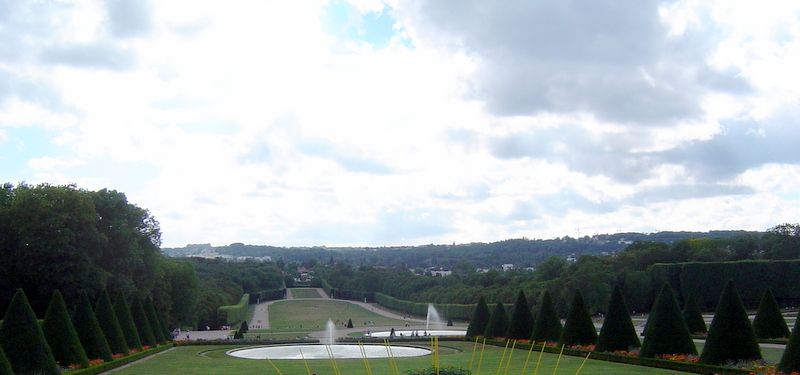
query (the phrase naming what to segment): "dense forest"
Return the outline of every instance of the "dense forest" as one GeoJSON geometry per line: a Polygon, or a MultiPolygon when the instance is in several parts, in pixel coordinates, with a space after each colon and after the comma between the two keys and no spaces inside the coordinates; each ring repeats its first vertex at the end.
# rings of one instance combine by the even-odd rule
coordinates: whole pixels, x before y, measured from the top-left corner
{"type": "Polygon", "coordinates": [[[428,268],[433,267],[451,269],[459,260],[468,260],[480,268],[495,268],[505,264],[513,264],[519,268],[532,267],[551,256],[578,256],[588,254],[599,255],[616,253],[623,250],[631,243],[638,241],[671,243],[690,238],[732,239],[738,237],[759,237],[762,233],[741,231],[679,232],[667,232],[647,233],[626,233],[606,234],[573,238],[568,236],[554,239],[511,239],[489,243],[472,243],[464,244],[379,247],[281,247],[235,243],[225,246],[212,246],[208,244],[200,244],[188,245],[182,248],[164,248],[165,254],[178,257],[196,255],[204,251],[226,256],[241,257],[269,257],[290,262],[302,263],[311,260],[327,263],[330,259],[353,264],[386,267],[428,268]]]}
{"type": "MultiPolygon", "coordinates": [[[[477,272],[475,264],[465,258],[456,262],[451,276],[437,277],[414,275],[411,270],[400,267],[381,268],[338,262],[333,265],[320,265],[314,270],[334,288],[372,293],[381,293],[400,299],[421,302],[467,304],[476,303],[481,295],[492,302],[512,303],[519,290],[524,290],[533,305],[546,290],[552,295],[560,312],[565,312],[570,296],[580,289],[591,313],[603,312],[614,286],[619,284],[631,310],[642,312],[648,311],[663,280],[654,277],[650,271],[655,264],[680,264],[770,261],[800,259],[800,225],[784,224],[772,228],[762,234],[744,233],[728,238],[690,238],[671,242],[637,241],[626,246],[625,250],[609,255],[581,255],[572,264],[563,256],[549,257],[537,265],[534,271],[515,269],[505,272],[494,270],[483,273],[477,272]]],[[[786,302],[797,302],[800,295],[784,296],[786,302]]],[[[756,268],[749,263],[744,263],[745,267],[756,268]]],[[[782,275],[773,275],[777,280],[782,275]]]]}
{"type": "Polygon", "coordinates": [[[111,190],[87,191],[71,185],[56,186],[45,184],[35,186],[7,183],[0,186],[0,313],[5,312],[17,288],[23,289],[37,316],[43,316],[55,290],[60,291],[70,311],[75,310],[82,294],[88,295],[93,306],[104,290],[113,296],[152,298],[157,311],[170,327],[206,325],[215,326],[218,306],[236,303],[243,293],[282,287],[284,281],[281,272],[274,265],[257,262],[233,263],[212,260],[176,259],[164,256],[160,248],[160,230],[158,222],[148,211],[128,202],[125,194],[111,190]]]}

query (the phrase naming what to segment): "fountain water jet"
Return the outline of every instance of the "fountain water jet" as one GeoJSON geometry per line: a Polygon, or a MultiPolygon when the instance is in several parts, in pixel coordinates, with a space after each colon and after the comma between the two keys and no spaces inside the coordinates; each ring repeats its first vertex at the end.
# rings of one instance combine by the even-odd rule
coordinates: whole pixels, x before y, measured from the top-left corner
{"type": "MultiPolygon", "coordinates": [[[[327,345],[333,345],[335,341],[334,338],[334,334],[335,324],[329,319],[326,325],[326,336],[328,340],[327,345]]],[[[327,343],[322,343],[325,344],[327,343]]]]}
{"type": "Polygon", "coordinates": [[[438,312],[432,304],[428,304],[427,314],[426,319],[426,326],[425,333],[430,331],[431,322],[435,326],[433,327],[441,329],[444,324],[444,320],[441,317],[438,312]]]}

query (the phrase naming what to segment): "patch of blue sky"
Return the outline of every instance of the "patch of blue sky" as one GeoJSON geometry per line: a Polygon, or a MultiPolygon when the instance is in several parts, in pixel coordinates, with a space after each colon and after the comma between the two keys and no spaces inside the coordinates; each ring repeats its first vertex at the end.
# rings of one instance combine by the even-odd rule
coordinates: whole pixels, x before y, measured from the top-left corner
{"type": "Polygon", "coordinates": [[[31,158],[39,158],[47,156],[56,157],[56,153],[61,151],[50,141],[55,135],[52,131],[39,127],[14,127],[3,129],[7,139],[6,142],[0,145],[0,168],[5,176],[4,180],[10,180],[5,182],[17,182],[33,176],[29,172],[28,163],[31,158]]]}
{"type": "MultiPolygon", "coordinates": [[[[367,43],[373,46],[375,50],[384,48],[402,31],[394,28],[396,21],[392,14],[392,8],[386,4],[381,11],[363,13],[356,7],[345,1],[332,0],[324,7],[323,22],[328,33],[341,39],[367,43]]],[[[403,38],[400,42],[409,48],[414,48],[409,38],[403,38]]]]}

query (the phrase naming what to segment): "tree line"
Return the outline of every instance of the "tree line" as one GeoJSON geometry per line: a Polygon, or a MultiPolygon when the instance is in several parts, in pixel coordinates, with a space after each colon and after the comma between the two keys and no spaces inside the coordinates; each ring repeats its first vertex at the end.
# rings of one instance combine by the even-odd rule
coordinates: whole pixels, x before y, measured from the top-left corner
{"type": "Polygon", "coordinates": [[[105,290],[111,295],[134,296],[140,299],[151,298],[155,309],[169,327],[218,326],[217,311],[219,306],[236,303],[244,293],[281,287],[283,280],[282,272],[273,265],[254,262],[231,264],[217,260],[177,259],[164,256],[160,248],[161,234],[158,222],[149,211],[128,202],[124,193],[106,189],[95,191],[80,189],[73,185],[36,185],[4,183],[0,189],[0,311],[6,311],[18,287],[24,290],[35,316],[44,317],[54,291],[58,290],[63,296],[70,314],[75,311],[82,296],[87,296],[92,304],[96,304],[105,290]]]}

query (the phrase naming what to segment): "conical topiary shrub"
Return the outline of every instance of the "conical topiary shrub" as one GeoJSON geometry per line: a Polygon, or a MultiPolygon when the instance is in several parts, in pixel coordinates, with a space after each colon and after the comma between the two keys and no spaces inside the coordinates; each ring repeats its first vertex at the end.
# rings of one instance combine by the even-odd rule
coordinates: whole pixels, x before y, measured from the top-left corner
{"type": "Polygon", "coordinates": [[[640,341],[632,321],[628,312],[627,304],[618,285],[614,289],[611,297],[609,301],[604,322],[599,334],[595,350],[598,351],[627,351],[631,349],[640,347],[640,341]]]}
{"type": "Polygon", "coordinates": [[[509,340],[528,340],[532,334],[534,322],[534,319],[532,314],[524,292],[520,290],[516,301],[513,307],[508,329],[504,337],[509,340]]]}
{"type": "Polygon", "coordinates": [[[657,296],[645,327],[644,338],[640,352],[641,357],[651,358],[658,355],[667,354],[689,354],[696,355],[697,351],[683,317],[674,293],[669,284],[665,284],[657,296]]]}
{"type": "Polygon", "coordinates": [[[535,321],[533,332],[531,338],[531,342],[557,342],[561,336],[562,326],[560,319],[556,311],[551,297],[549,291],[545,291],[543,295],[535,321]]]}
{"type": "Polygon", "coordinates": [[[54,290],[53,294],[42,324],[42,330],[46,340],[51,349],[54,358],[61,367],[67,367],[71,365],[77,365],[83,368],[89,368],[89,362],[76,331],[70,319],[65,303],[61,294],[58,290],[54,290]]]}
{"type": "Polygon", "coordinates": [[[113,360],[112,352],[93,311],[88,297],[85,293],[81,295],[81,299],[74,313],[72,321],[82,345],[89,359],[101,359],[106,362],[113,360]]]}
{"type": "Polygon", "coordinates": [[[778,370],[785,373],[800,372],[800,319],[796,319],[794,327],[781,359],[777,367],[778,370]]]}
{"type": "Polygon", "coordinates": [[[142,345],[138,334],[138,330],[132,317],[126,298],[121,293],[116,296],[114,300],[114,311],[126,340],[129,349],[133,349],[142,350],[142,345]]]}
{"type": "Polygon", "coordinates": [[[502,302],[498,302],[493,310],[484,333],[484,337],[489,338],[502,338],[508,330],[509,320],[505,307],[502,302]]]}
{"type": "Polygon", "coordinates": [[[21,287],[16,292],[12,298],[3,320],[3,324],[0,328],[0,345],[4,350],[14,373],[19,374],[32,374],[59,375],[60,373],[50,348],[46,341],[35,315],[21,287]]]}
{"type": "Polygon", "coordinates": [[[249,329],[248,325],[246,321],[247,320],[243,320],[240,326],[240,330],[244,333],[247,333],[249,329]]]}
{"type": "Polygon", "coordinates": [[[127,344],[126,338],[120,326],[110,299],[107,292],[103,289],[95,309],[95,314],[99,324],[107,340],[112,353],[127,355],[129,354],[129,348],[127,344]]]}
{"type": "Polygon", "coordinates": [[[682,314],[689,330],[690,334],[707,334],[707,328],[698,304],[694,295],[690,295],[684,308],[682,314]]]}
{"type": "Polygon", "coordinates": [[[767,288],[762,295],[753,323],[753,328],[758,339],[788,338],[790,334],[787,324],[773,295],[770,288],[767,288]]]}
{"type": "Polygon", "coordinates": [[[167,335],[165,332],[167,328],[162,326],[159,319],[157,314],[151,297],[147,296],[144,301],[144,309],[157,343],[160,345],[165,344],[167,340],[171,339],[172,335],[167,335]]]}
{"type": "Polygon", "coordinates": [[[593,345],[597,339],[597,332],[591,317],[586,307],[580,290],[576,290],[574,294],[570,305],[568,311],[564,326],[559,340],[559,344],[567,346],[576,345],[593,345]]]}
{"type": "Polygon", "coordinates": [[[11,365],[2,348],[2,346],[0,346],[0,375],[14,375],[11,365]]]}
{"type": "Polygon", "coordinates": [[[759,345],[746,311],[732,280],[728,280],[721,296],[713,319],[711,323],[706,341],[699,362],[704,364],[721,365],[731,361],[736,362],[762,359],[759,345]]]}
{"type": "Polygon", "coordinates": [[[484,297],[480,296],[466,332],[466,337],[470,338],[480,336],[484,333],[490,317],[490,312],[484,297]]]}
{"type": "Polygon", "coordinates": [[[348,321],[346,327],[347,328],[352,328],[354,327],[351,319],[348,319],[348,321]]]}
{"type": "Polygon", "coordinates": [[[143,346],[153,347],[157,345],[155,337],[146,315],[140,299],[135,295],[133,295],[129,305],[132,317],[138,331],[141,342],[143,346]]]}

